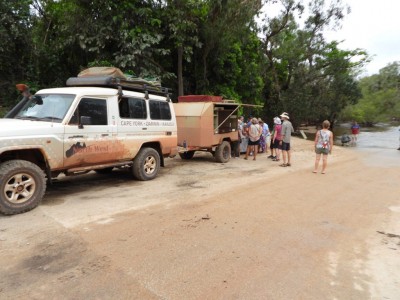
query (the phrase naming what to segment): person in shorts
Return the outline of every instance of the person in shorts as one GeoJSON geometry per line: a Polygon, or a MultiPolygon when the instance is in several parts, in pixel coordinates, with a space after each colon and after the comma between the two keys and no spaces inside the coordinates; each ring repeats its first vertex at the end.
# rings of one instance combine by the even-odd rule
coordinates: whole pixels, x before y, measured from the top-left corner
{"type": "Polygon", "coordinates": [[[321,156],[323,160],[322,165],[322,169],[321,174],[325,174],[327,163],[328,154],[332,154],[333,140],[333,133],[329,130],[330,124],[329,120],[325,120],[322,124],[322,129],[317,131],[315,138],[315,151],[316,155],[314,169],[313,173],[317,173],[321,156]]]}
{"type": "Polygon", "coordinates": [[[280,115],[283,121],[282,128],[282,141],[281,139],[280,143],[282,146],[282,153],[283,163],[279,166],[284,167],[290,167],[291,165],[291,156],[290,147],[291,135],[294,130],[292,124],[289,120],[289,115],[285,112],[280,115]]]}
{"type": "Polygon", "coordinates": [[[274,120],[274,132],[272,138],[272,149],[271,151],[273,156],[272,160],[275,161],[280,161],[280,155],[282,147],[281,142],[282,138],[281,131],[282,133],[282,128],[281,121],[279,117],[275,117],[274,120]]]}
{"type": "Polygon", "coordinates": [[[257,150],[258,150],[258,146],[260,143],[260,137],[262,133],[262,130],[260,126],[257,118],[253,118],[251,121],[251,125],[248,131],[249,137],[248,145],[246,153],[244,159],[246,159],[247,160],[250,153],[250,151],[252,151],[254,156],[252,160],[256,160],[257,150]]]}

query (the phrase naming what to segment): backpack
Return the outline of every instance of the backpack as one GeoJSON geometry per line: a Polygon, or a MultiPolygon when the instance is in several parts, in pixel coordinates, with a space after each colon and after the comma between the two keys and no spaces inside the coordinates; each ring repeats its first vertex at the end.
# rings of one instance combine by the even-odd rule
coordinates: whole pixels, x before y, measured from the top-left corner
{"type": "Polygon", "coordinates": [[[322,130],[320,130],[320,134],[322,142],[322,147],[323,149],[327,149],[329,144],[329,137],[328,133],[327,135],[322,135],[322,130]]]}

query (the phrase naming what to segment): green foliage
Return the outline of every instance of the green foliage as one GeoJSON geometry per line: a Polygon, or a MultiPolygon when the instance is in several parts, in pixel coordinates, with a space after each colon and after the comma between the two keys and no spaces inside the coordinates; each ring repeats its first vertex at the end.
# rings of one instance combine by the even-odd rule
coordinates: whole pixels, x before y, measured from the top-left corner
{"type": "Polygon", "coordinates": [[[360,84],[362,92],[362,97],[357,104],[347,106],[345,110],[342,112],[341,117],[344,120],[356,120],[361,123],[366,123],[371,124],[379,122],[386,122],[400,119],[400,62],[393,62],[380,70],[379,74],[366,77],[360,80],[360,84]]]}
{"type": "Polygon", "coordinates": [[[249,31],[247,36],[241,41],[234,44],[223,53],[222,53],[214,67],[210,70],[212,77],[217,80],[210,91],[215,94],[219,94],[223,96],[227,99],[232,99],[251,104],[262,104],[262,92],[264,85],[264,81],[262,76],[263,72],[263,62],[261,59],[260,46],[260,42],[254,33],[249,31]]]}
{"type": "Polygon", "coordinates": [[[214,78],[210,69],[218,64],[219,58],[224,57],[234,44],[240,40],[243,35],[247,36],[249,28],[252,28],[254,17],[261,7],[259,1],[247,0],[233,0],[229,1],[219,0],[209,0],[204,2],[207,4],[206,14],[203,18],[203,22],[199,25],[199,35],[200,41],[203,45],[201,51],[196,54],[194,68],[196,71],[194,79],[196,83],[196,92],[203,93],[213,90],[214,78]]]}
{"type": "Polygon", "coordinates": [[[333,124],[338,113],[349,103],[355,102],[360,95],[358,86],[354,79],[356,72],[366,61],[366,53],[362,50],[344,51],[340,49],[338,42],[327,43],[323,36],[324,29],[337,25],[344,16],[345,7],[340,7],[340,3],[332,4],[326,8],[323,0],[309,1],[309,16],[305,22],[304,28],[300,29],[295,17],[296,14],[302,15],[304,9],[303,5],[292,0],[283,0],[281,14],[274,18],[267,21],[263,28],[264,33],[266,37],[264,41],[264,51],[268,59],[267,82],[267,96],[265,100],[265,107],[271,109],[267,114],[271,117],[283,111],[289,112],[295,125],[305,121],[320,121],[328,118],[333,124]]]}
{"type": "MultiPolygon", "coordinates": [[[[296,16],[303,17],[305,8],[303,1],[287,0],[277,1],[271,0],[119,0],[23,0],[0,2],[0,63],[2,67],[0,97],[3,105],[9,106],[16,102],[18,94],[15,90],[15,83],[27,83],[35,89],[64,85],[67,78],[76,75],[84,68],[95,66],[115,66],[130,74],[142,77],[155,76],[161,78],[164,86],[172,87],[176,96],[180,94],[216,94],[245,103],[265,105],[263,111],[253,110],[253,113],[269,119],[283,111],[289,112],[294,123],[327,119],[334,120],[341,109],[350,103],[355,104],[360,96],[360,89],[355,78],[357,71],[366,61],[366,53],[360,49],[344,51],[337,42],[327,43],[323,35],[324,29],[338,25],[345,15],[346,8],[334,3],[326,7],[323,0],[312,0],[302,29],[298,23],[296,16]],[[260,38],[255,18],[260,12],[263,3],[282,4],[282,11],[277,17],[264,19],[264,23],[260,26],[266,38],[260,38]]],[[[360,118],[368,119],[372,108],[376,110],[375,116],[382,116],[384,110],[389,109],[396,115],[399,108],[395,92],[391,93],[393,84],[398,79],[393,73],[392,67],[379,74],[379,80],[373,79],[362,81],[363,93],[378,93],[384,103],[378,105],[369,99],[362,108],[346,108],[347,113],[357,113],[360,118]]]]}
{"type": "Polygon", "coordinates": [[[1,68],[0,79],[0,106],[12,106],[18,94],[15,89],[15,84],[24,82],[30,79],[30,69],[29,60],[31,53],[30,49],[32,48],[31,33],[32,18],[30,14],[29,7],[32,1],[24,0],[18,1],[0,1],[0,64],[1,68]]]}

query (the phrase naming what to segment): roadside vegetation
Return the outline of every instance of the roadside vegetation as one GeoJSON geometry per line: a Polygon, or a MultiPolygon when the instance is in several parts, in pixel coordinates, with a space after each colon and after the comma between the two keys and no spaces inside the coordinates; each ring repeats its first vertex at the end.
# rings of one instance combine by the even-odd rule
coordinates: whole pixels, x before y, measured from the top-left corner
{"type": "MultiPolygon", "coordinates": [[[[340,23],[350,10],[339,1],[251,0],[88,0],[21,0],[0,2],[0,63],[1,67],[0,80],[0,98],[3,110],[14,105],[19,97],[14,84],[26,83],[34,90],[49,87],[64,86],[67,78],[77,75],[82,69],[92,66],[114,66],[135,76],[160,78],[163,85],[173,89],[173,98],[185,94],[213,94],[251,104],[258,104],[264,107],[254,111],[246,110],[244,114],[254,114],[270,120],[283,111],[288,112],[295,126],[301,123],[313,123],[325,119],[336,120],[340,117],[374,122],[381,119],[390,111],[393,118],[399,118],[398,84],[387,90],[385,86],[376,87],[374,82],[378,80],[384,81],[383,73],[360,80],[356,79],[369,57],[363,49],[342,50],[340,41],[328,41],[324,36],[325,31],[332,28],[340,28],[340,23]],[[367,116],[367,109],[379,107],[379,114],[373,113],[375,120],[367,116]]],[[[397,64],[397,83],[399,77],[397,64]]]]}
{"type": "Polygon", "coordinates": [[[400,121],[400,62],[394,62],[379,71],[379,74],[374,75],[360,79],[359,84],[362,94],[362,96],[356,104],[349,105],[342,111],[341,118],[344,120],[355,120],[360,123],[370,126],[376,123],[382,122],[385,123],[392,121],[396,122],[400,121]]]}

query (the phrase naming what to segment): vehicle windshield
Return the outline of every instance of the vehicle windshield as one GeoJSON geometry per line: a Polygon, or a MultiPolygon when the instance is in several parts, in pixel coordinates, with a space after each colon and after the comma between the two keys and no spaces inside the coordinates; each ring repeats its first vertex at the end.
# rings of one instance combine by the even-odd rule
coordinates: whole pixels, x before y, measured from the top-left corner
{"type": "Polygon", "coordinates": [[[20,119],[24,119],[44,121],[53,122],[62,122],[76,95],[68,94],[36,94],[28,101],[16,115],[15,118],[20,119]]]}

